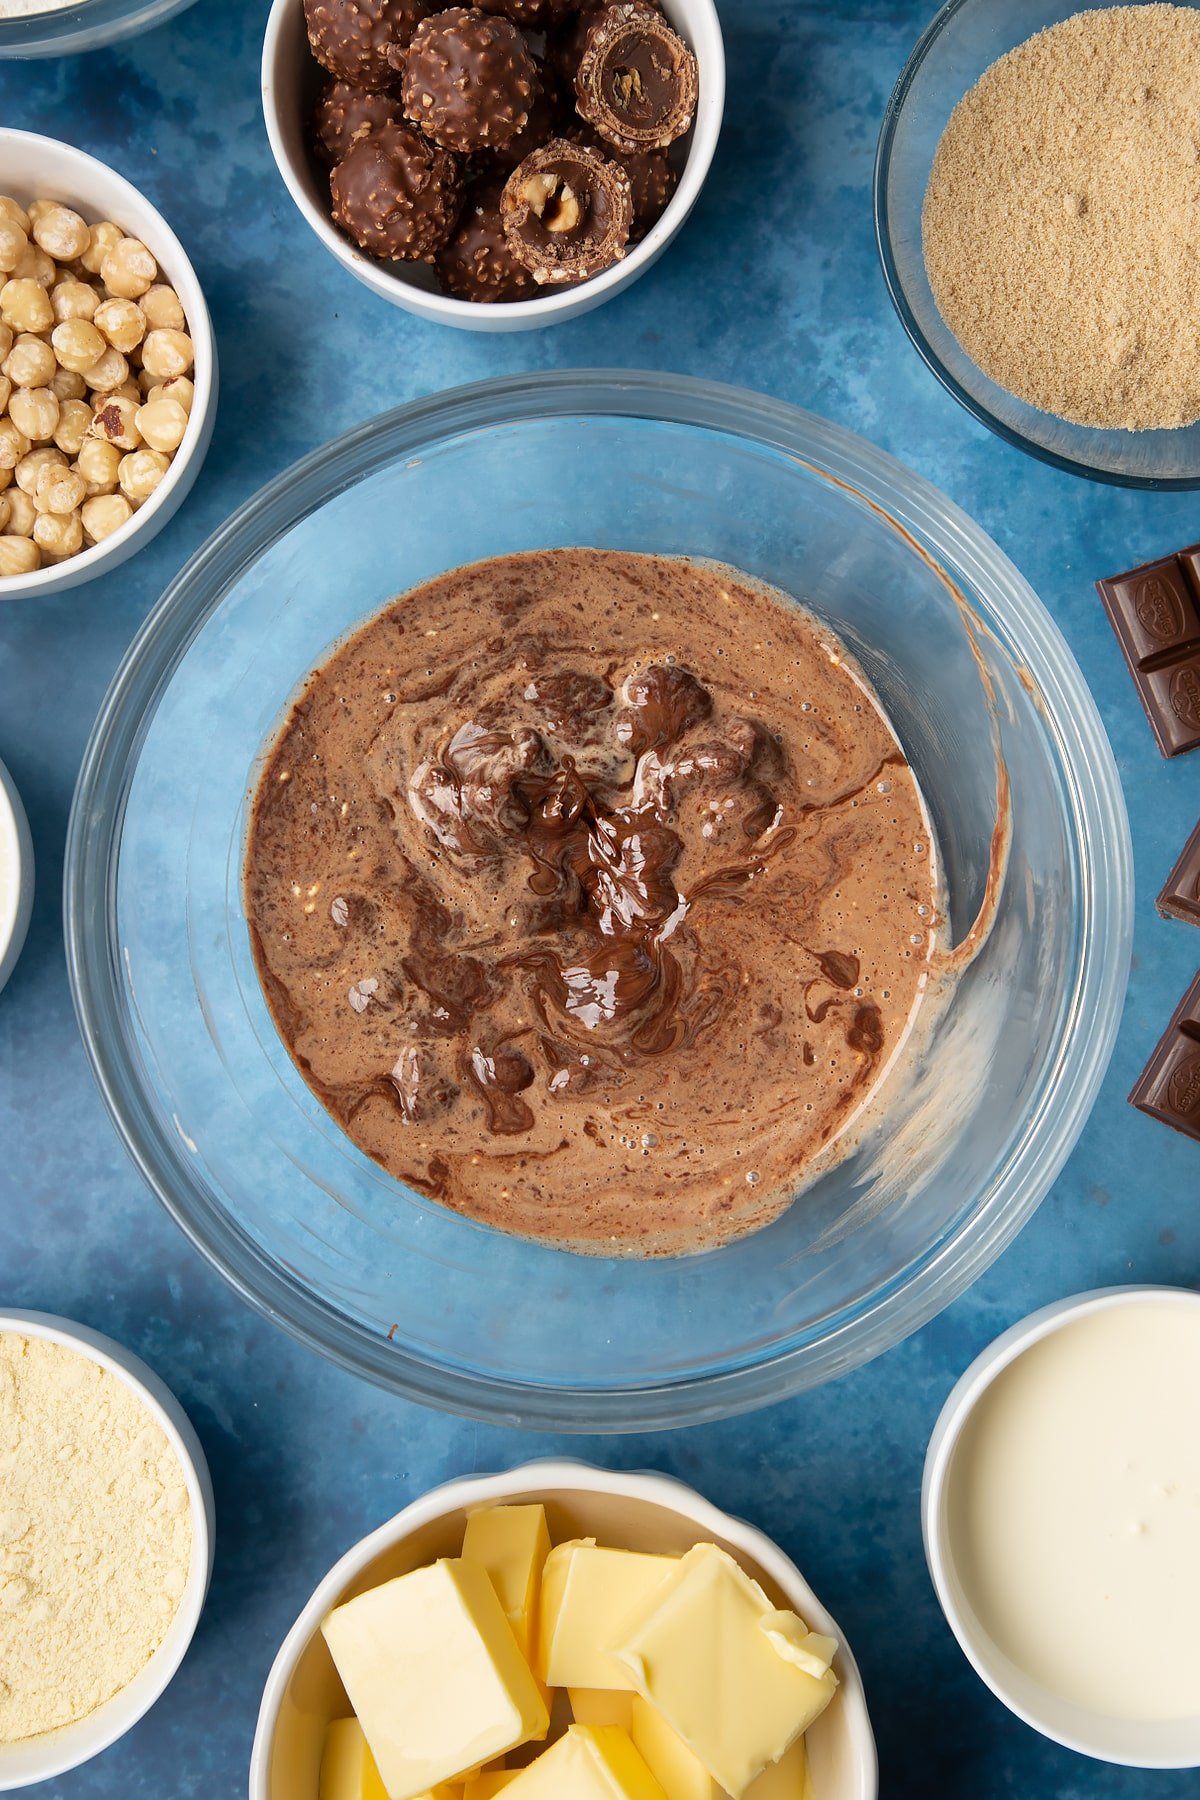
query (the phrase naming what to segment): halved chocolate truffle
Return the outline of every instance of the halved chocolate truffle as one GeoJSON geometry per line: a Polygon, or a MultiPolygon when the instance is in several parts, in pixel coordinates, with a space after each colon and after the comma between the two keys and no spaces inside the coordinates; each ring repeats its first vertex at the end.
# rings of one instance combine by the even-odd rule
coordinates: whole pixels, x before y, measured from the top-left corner
{"type": "Polygon", "coordinates": [[[575,89],[579,113],[605,139],[626,152],[662,148],[683,135],[692,124],[698,96],[698,70],[694,54],[663,18],[636,0],[620,0],[602,11],[590,29],[575,78],[575,89]]]}
{"type": "Polygon", "coordinates": [[[501,212],[506,238],[514,255],[529,268],[538,284],[561,284],[586,279],[623,257],[632,224],[632,204],[629,178],[621,167],[590,147],[557,138],[527,157],[508,178],[501,197],[501,212]]]}

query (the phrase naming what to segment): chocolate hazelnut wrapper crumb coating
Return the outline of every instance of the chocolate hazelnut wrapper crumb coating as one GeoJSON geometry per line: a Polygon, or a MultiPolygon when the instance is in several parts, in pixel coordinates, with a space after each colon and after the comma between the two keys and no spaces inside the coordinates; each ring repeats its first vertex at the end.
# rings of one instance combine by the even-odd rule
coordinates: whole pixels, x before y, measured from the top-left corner
{"type": "Polygon", "coordinates": [[[493,147],[488,154],[488,167],[506,172],[514,168],[529,155],[565,133],[564,128],[575,118],[573,89],[568,95],[554,72],[544,60],[534,57],[538,83],[538,93],[532,104],[526,124],[506,145],[493,147]]]}
{"type": "Polygon", "coordinates": [[[388,60],[389,49],[407,46],[418,24],[432,10],[426,0],[303,0],[309,44],[317,60],[336,78],[361,88],[384,89],[396,81],[394,71],[388,60]]]}
{"type": "Polygon", "coordinates": [[[503,147],[525,127],[538,91],[537,68],[531,51],[520,31],[507,18],[490,16],[476,8],[459,6],[434,14],[418,28],[406,54],[402,79],[402,92],[407,116],[427,137],[446,148],[463,154],[503,147]]]}
{"type": "Polygon", "coordinates": [[[633,217],[630,181],[624,170],[589,147],[558,138],[526,158],[509,176],[501,195],[501,216],[510,250],[530,269],[536,282],[558,284],[587,279],[623,257],[633,217]]]}
{"type": "Polygon", "coordinates": [[[378,257],[403,260],[430,260],[451,235],[459,213],[464,189],[459,161],[405,125],[391,124],[380,127],[355,143],[331,174],[333,220],[363,249],[378,257]]]}
{"type": "Polygon", "coordinates": [[[359,88],[335,79],[325,86],[314,108],[312,130],[314,154],[325,167],[331,168],[343,158],[354,143],[382,125],[404,123],[402,103],[396,94],[359,88]]]}
{"type": "Polygon", "coordinates": [[[533,297],[539,290],[530,271],[516,259],[508,245],[500,216],[501,177],[493,176],[481,179],[469,187],[455,232],[436,257],[436,268],[444,291],[455,297],[480,303],[503,303],[533,297]]]}
{"type": "Polygon", "coordinates": [[[664,148],[687,132],[693,122],[698,94],[698,70],[695,56],[661,16],[636,0],[623,0],[601,12],[589,31],[574,82],[579,114],[606,140],[627,151],[664,148]]]}
{"type": "Polygon", "coordinates": [[[480,10],[492,14],[505,16],[523,30],[545,31],[553,28],[575,11],[575,0],[477,0],[480,10]]]}
{"type": "Polygon", "coordinates": [[[937,937],[934,859],[920,793],[889,725],[843,650],[804,610],[727,569],[668,559],[578,549],[500,558],[439,577],[392,604],[310,678],[264,767],[251,820],[244,890],[258,970],[280,1032],[302,1076],[353,1140],[399,1180],[459,1211],[520,1235],[606,1254],[700,1250],[763,1224],[786,1208],[806,1170],[862,1105],[907,1034],[937,937]]]}

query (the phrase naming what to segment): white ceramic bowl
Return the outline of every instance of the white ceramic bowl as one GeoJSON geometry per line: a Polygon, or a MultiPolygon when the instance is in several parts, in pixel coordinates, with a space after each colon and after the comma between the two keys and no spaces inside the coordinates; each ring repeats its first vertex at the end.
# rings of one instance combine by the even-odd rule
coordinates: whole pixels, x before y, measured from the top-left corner
{"type": "Polygon", "coordinates": [[[662,217],[624,259],[580,286],[528,300],[492,305],[456,299],[437,292],[432,272],[424,264],[381,263],[362,252],[332,224],[327,184],[308,149],[308,120],[324,75],[308,48],[302,0],[273,0],[265,35],[262,66],[262,104],[274,158],[296,205],[322,244],[352,275],[390,302],[431,321],[479,331],[512,331],[546,326],[588,311],[630,285],[654,263],[684,224],[703,186],[717,143],[724,108],[725,70],[723,39],[713,0],[662,0],[665,14],[696,54],[700,77],[699,99],[685,164],[676,190],[662,217]]]}
{"type": "Polygon", "coordinates": [[[14,968],[24,943],[31,913],[34,883],[33,847],[26,815],[15,786],[4,764],[0,761],[0,991],[4,987],[14,968]]]}
{"type": "Polygon", "coordinates": [[[682,1552],[696,1542],[710,1540],[724,1546],[779,1603],[797,1611],[811,1627],[840,1640],[834,1666],[841,1684],[833,1701],[808,1734],[814,1789],[820,1800],[875,1800],[879,1788],[876,1753],[858,1668],[837,1627],[795,1567],[766,1535],[712,1506],[684,1484],[663,1475],[605,1471],[574,1461],[547,1460],[531,1463],[501,1474],[456,1480],[428,1492],[352,1548],[319,1584],[283,1643],[268,1677],[257,1723],[250,1769],[249,1800],[316,1800],[320,1747],[327,1722],[346,1711],[344,1692],[319,1630],[321,1618],[341,1600],[443,1555],[458,1555],[467,1513],[492,1504],[543,1501],[554,1540],[590,1534],[602,1542],[662,1552],[682,1552]]]}
{"type": "Polygon", "coordinates": [[[193,485],[211,441],[217,404],[217,360],[214,334],[200,283],[179,241],[163,217],[136,188],[99,160],[60,140],[11,129],[0,129],[0,191],[24,203],[38,198],[56,199],[75,208],[91,223],[107,217],[146,243],[158,261],[163,278],[179,293],[195,348],[195,401],[186,434],[157,490],[123,527],[102,542],[61,563],[22,576],[0,577],[0,601],[68,590],[118,566],[153,537],[173,515],[193,485]]]}
{"type": "Polygon", "coordinates": [[[193,1531],[191,1563],[185,1590],[164,1639],[152,1657],[130,1683],[85,1719],[37,1738],[0,1746],[0,1793],[52,1779],[92,1758],[122,1736],[149,1710],[173,1678],[191,1642],[204,1604],[212,1569],[215,1526],[215,1512],[211,1480],[201,1444],[183,1408],[156,1374],[125,1347],[85,1326],[44,1312],[0,1311],[0,1331],[49,1340],[105,1366],[135,1394],[164,1433],[179,1460],[188,1490],[193,1531]]]}
{"type": "Polygon", "coordinates": [[[998,1648],[974,1614],[955,1563],[949,1520],[954,1451],[979,1400],[1000,1373],[1038,1342],[1067,1325],[1106,1309],[1148,1300],[1200,1310],[1200,1293],[1180,1288],[1139,1285],[1096,1290],[1068,1298],[1038,1310],[1003,1333],[976,1358],[953,1388],[937,1420],[927,1451],[922,1488],[923,1534],[927,1561],[941,1607],[963,1651],[983,1681],[1012,1712],[1043,1735],[1075,1751],[1104,1761],[1142,1768],[1184,1768],[1200,1765],[1200,1706],[1194,1719],[1145,1722],[1108,1717],[1067,1701],[1021,1670],[998,1648]]]}

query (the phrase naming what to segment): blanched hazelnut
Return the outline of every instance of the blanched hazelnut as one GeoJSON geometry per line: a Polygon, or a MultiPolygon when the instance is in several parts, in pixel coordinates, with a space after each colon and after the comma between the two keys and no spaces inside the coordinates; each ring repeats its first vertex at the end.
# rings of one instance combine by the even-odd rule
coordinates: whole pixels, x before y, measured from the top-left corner
{"type": "Polygon", "coordinates": [[[41,567],[41,552],[39,546],[27,536],[0,534],[0,577],[9,577],[23,575],[34,572],[41,567]]]}
{"type": "Polygon", "coordinates": [[[49,386],[56,365],[53,351],[45,340],[37,335],[23,333],[16,340],[0,367],[15,387],[49,386]]]}
{"type": "Polygon", "coordinates": [[[136,424],[145,443],[155,450],[169,452],[176,450],[182,441],[188,427],[188,413],[178,401],[164,396],[150,401],[136,412],[136,424]]]}
{"type": "Polygon", "coordinates": [[[164,454],[152,449],[140,449],[123,457],[119,469],[118,480],[123,493],[132,501],[140,501],[149,497],[161,482],[170,467],[170,459],[164,454]]]}
{"type": "Polygon", "coordinates": [[[35,521],[32,534],[35,543],[47,559],[57,561],[77,554],[83,545],[83,529],[80,515],[76,510],[68,514],[48,512],[39,514],[35,521]]]}
{"type": "Polygon", "coordinates": [[[124,234],[112,221],[101,221],[91,227],[88,247],[81,253],[80,261],[89,274],[100,276],[104,256],[122,241],[124,234]]]}
{"type": "Polygon", "coordinates": [[[99,329],[88,319],[76,317],[55,325],[50,340],[57,361],[66,369],[82,375],[96,364],[109,346],[99,329]]]}
{"type": "Polygon", "coordinates": [[[190,416],[194,404],[195,390],[193,381],[185,375],[171,378],[150,387],[147,397],[147,403],[165,398],[177,401],[190,416]]]}
{"type": "Polygon", "coordinates": [[[147,334],[142,347],[142,367],[161,379],[186,375],[194,364],[194,348],[192,339],[186,332],[156,328],[147,334]]]}
{"type": "Polygon", "coordinates": [[[155,283],[142,297],[140,303],[149,330],[159,329],[186,330],[187,322],[183,307],[175,290],[168,285],[155,283]]]}
{"type": "Polygon", "coordinates": [[[0,323],[0,359],[7,357],[15,340],[15,334],[7,324],[0,323]]]}
{"type": "Polygon", "coordinates": [[[11,395],[8,409],[9,415],[20,431],[34,443],[44,442],[52,438],[59,420],[60,404],[49,387],[16,389],[11,395]]]}
{"type": "Polygon", "coordinates": [[[90,426],[93,415],[92,407],[84,400],[71,398],[60,403],[58,422],[52,434],[55,445],[69,457],[77,456],[90,426]]]}
{"type": "Polygon", "coordinates": [[[101,394],[109,394],[122,385],[128,377],[128,365],[126,357],[109,346],[93,366],[83,372],[85,382],[89,389],[101,394]]]}
{"type": "Polygon", "coordinates": [[[56,366],[55,372],[48,384],[60,402],[76,399],[82,399],[87,391],[82,375],[74,371],[68,370],[60,366],[56,366]]]}
{"type": "Polygon", "coordinates": [[[5,195],[0,195],[0,214],[14,221],[28,237],[31,230],[31,220],[29,214],[12,197],[5,195]]]}
{"type": "Polygon", "coordinates": [[[27,246],[11,272],[12,279],[31,280],[48,291],[58,279],[58,267],[51,257],[31,242],[27,246]]]}
{"type": "Polygon", "coordinates": [[[46,465],[39,472],[33,495],[35,507],[39,513],[68,514],[79,508],[87,497],[87,484],[79,474],[68,467],[46,465]]]}
{"type": "Polygon", "coordinates": [[[135,401],[125,396],[110,394],[103,397],[96,410],[88,430],[89,436],[103,439],[109,444],[124,450],[134,450],[141,445],[141,436],[137,421],[137,414],[140,409],[135,401]]]}
{"type": "Polygon", "coordinates": [[[0,316],[14,331],[30,333],[48,330],[54,323],[53,308],[46,290],[35,280],[12,277],[0,289],[0,316]]]}
{"type": "Polygon", "coordinates": [[[101,494],[110,493],[117,487],[122,451],[120,447],[103,439],[93,436],[86,436],[81,446],[74,466],[86,483],[90,494],[101,494]]]}
{"type": "Polygon", "coordinates": [[[90,229],[81,216],[70,208],[58,203],[40,203],[30,210],[33,239],[41,249],[61,263],[70,262],[83,254],[90,244],[90,229]]]}
{"type": "Polygon", "coordinates": [[[35,494],[38,478],[44,468],[66,468],[67,460],[63,453],[52,447],[39,447],[32,449],[18,461],[14,472],[17,485],[31,497],[35,494]]]}
{"type": "Polygon", "coordinates": [[[32,497],[23,490],[14,485],[6,492],[10,507],[8,529],[11,534],[31,538],[34,523],[37,515],[32,497]]]}
{"type": "Polygon", "coordinates": [[[106,252],[100,266],[100,276],[111,295],[123,298],[138,299],[154,284],[158,273],[156,261],[146,245],[133,237],[123,237],[106,252]]]}
{"type": "Polygon", "coordinates": [[[13,471],[20,462],[30,451],[32,447],[29,439],[23,435],[9,417],[0,418],[0,468],[13,471]]]}
{"type": "Polygon", "coordinates": [[[89,284],[68,276],[56,284],[49,292],[56,320],[60,322],[78,318],[89,320],[93,318],[102,300],[96,289],[89,284]]]}
{"type": "Polygon", "coordinates": [[[99,543],[121,528],[133,515],[133,508],[129,500],[122,493],[86,499],[81,509],[81,520],[85,539],[92,543],[99,543]]]}
{"type": "Polygon", "coordinates": [[[135,301],[126,299],[110,299],[103,302],[96,311],[93,321],[112,347],[127,355],[141,343],[146,333],[146,321],[141,309],[135,301]]]}
{"type": "Polygon", "coordinates": [[[0,217],[0,271],[9,272],[19,261],[27,246],[28,240],[27,235],[15,221],[5,215],[0,217]]]}

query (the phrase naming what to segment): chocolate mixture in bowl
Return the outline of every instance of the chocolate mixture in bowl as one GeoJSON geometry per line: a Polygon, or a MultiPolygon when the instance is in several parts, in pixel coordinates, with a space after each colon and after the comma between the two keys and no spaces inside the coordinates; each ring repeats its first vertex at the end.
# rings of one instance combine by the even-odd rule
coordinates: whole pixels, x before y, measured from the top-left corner
{"type": "Polygon", "coordinates": [[[574,549],[499,558],[438,577],[391,604],[312,675],[267,760],[254,803],[244,888],[257,967],[278,1028],[304,1079],[351,1138],[398,1179],[455,1209],[523,1236],[610,1255],[701,1250],[764,1224],[787,1206],[810,1163],[857,1112],[905,1036],[924,986],[938,926],[933,844],[917,784],[880,706],[836,640],[801,608],[729,569],[675,559],[574,549]]]}

